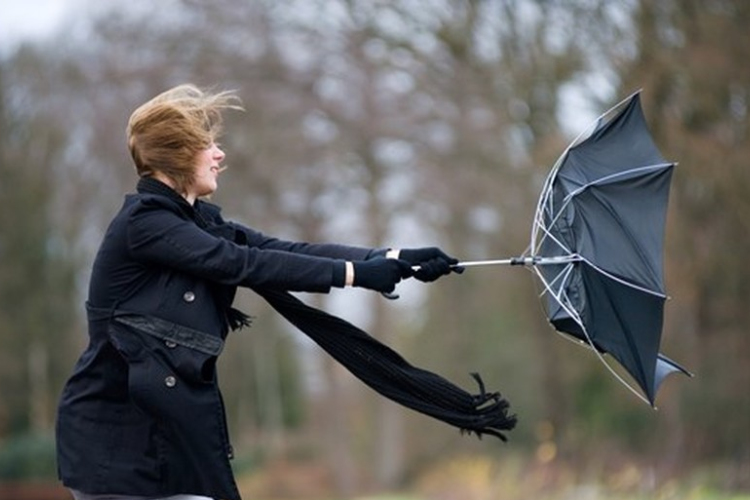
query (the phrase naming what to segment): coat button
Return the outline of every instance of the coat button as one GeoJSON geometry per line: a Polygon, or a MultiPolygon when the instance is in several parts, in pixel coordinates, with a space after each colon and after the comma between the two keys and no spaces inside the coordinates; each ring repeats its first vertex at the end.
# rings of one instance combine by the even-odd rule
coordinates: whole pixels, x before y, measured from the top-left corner
{"type": "Polygon", "coordinates": [[[166,347],[170,348],[171,349],[176,347],[177,346],[176,342],[175,342],[171,340],[166,340],[165,343],[166,347]]]}
{"type": "Polygon", "coordinates": [[[184,302],[185,301],[189,303],[193,302],[195,300],[195,296],[194,292],[190,291],[186,291],[183,295],[184,302]]]}
{"type": "Polygon", "coordinates": [[[174,387],[176,384],[176,379],[175,377],[170,375],[165,378],[165,385],[170,388],[174,387]]]}

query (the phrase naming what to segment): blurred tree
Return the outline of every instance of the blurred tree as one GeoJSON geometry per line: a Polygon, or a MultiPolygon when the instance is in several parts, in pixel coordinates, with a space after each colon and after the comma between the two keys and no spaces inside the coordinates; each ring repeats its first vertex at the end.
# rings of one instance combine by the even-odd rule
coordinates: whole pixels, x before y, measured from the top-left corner
{"type": "Polygon", "coordinates": [[[750,5],[742,1],[676,1],[660,2],[641,0],[634,16],[636,54],[619,68],[623,87],[646,86],[645,100],[651,124],[667,156],[680,161],[675,176],[667,255],[669,281],[680,301],[675,300],[667,323],[666,340],[680,339],[675,349],[698,374],[695,390],[681,391],[679,415],[668,415],[671,450],[675,461],[724,456],[750,462],[750,395],[735,389],[750,385],[750,371],[742,353],[750,352],[750,341],[743,326],[750,320],[747,304],[750,298],[745,259],[750,249],[750,239],[744,237],[750,205],[750,179],[747,166],[750,144],[748,101],[750,94],[750,70],[740,62],[750,57],[750,38],[746,28],[750,20],[750,5]]]}
{"type": "MultiPolygon", "coordinates": [[[[414,159],[408,167],[414,186],[404,210],[424,240],[436,239],[466,260],[519,255],[527,245],[534,205],[544,176],[567,142],[557,116],[561,113],[563,91],[582,73],[589,70],[585,57],[588,51],[578,34],[599,14],[595,2],[584,5],[506,1],[433,4],[414,11],[407,2],[384,8],[380,18],[398,19],[395,28],[383,22],[376,33],[388,49],[383,57],[392,59],[391,72],[411,81],[409,90],[397,99],[396,113],[406,124],[393,129],[412,150],[414,159]]],[[[522,381],[509,396],[528,419],[552,422],[554,427],[563,427],[570,418],[565,387],[565,365],[557,361],[562,352],[541,318],[528,274],[515,270],[485,268],[468,270],[462,277],[440,284],[440,293],[430,293],[419,330],[413,346],[420,359],[444,368],[455,379],[469,382],[468,372],[475,369],[486,375],[488,386],[504,388],[504,381],[522,381]],[[430,349],[420,349],[427,342],[430,349]]],[[[430,435],[415,449],[439,450],[454,436],[440,438],[430,435]]],[[[515,436],[524,436],[523,426],[515,436]]]]}
{"type": "Polygon", "coordinates": [[[27,95],[10,82],[39,76],[42,60],[33,50],[21,49],[12,61],[0,63],[0,202],[4,208],[0,213],[0,395],[3,404],[0,410],[0,440],[9,434],[48,433],[52,431],[55,404],[72,350],[68,343],[75,318],[77,261],[69,252],[63,236],[53,221],[55,178],[50,168],[62,155],[65,137],[63,130],[48,122],[25,107],[27,95]]]}

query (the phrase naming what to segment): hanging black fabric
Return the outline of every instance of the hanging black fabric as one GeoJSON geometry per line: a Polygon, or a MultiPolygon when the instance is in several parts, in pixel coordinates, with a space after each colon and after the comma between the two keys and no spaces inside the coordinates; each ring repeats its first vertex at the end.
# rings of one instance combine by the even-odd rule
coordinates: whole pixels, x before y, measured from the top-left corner
{"type": "Polygon", "coordinates": [[[457,427],[465,432],[474,433],[480,437],[486,433],[507,441],[503,432],[513,429],[516,423],[516,416],[508,414],[509,404],[498,392],[487,393],[479,375],[471,374],[479,384],[479,393],[474,395],[456,386],[439,375],[411,365],[396,352],[378,341],[357,327],[341,319],[307,305],[287,292],[273,290],[253,289],[260,295],[279,313],[303,332],[359,379],[382,395],[402,405],[457,427]]]}

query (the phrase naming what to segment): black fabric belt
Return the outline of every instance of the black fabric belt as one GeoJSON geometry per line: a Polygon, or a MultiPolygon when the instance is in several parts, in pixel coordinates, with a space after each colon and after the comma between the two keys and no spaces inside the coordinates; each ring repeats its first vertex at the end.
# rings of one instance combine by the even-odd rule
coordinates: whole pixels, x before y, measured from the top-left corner
{"type": "Polygon", "coordinates": [[[190,348],[209,355],[218,356],[223,350],[224,342],[221,338],[150,315],[146,315],[115,309],[97,308],[87,304],[87,314],[90,321],[112,320],[158,338],[164,341],[170,341],[182,346],[190,348]]]}

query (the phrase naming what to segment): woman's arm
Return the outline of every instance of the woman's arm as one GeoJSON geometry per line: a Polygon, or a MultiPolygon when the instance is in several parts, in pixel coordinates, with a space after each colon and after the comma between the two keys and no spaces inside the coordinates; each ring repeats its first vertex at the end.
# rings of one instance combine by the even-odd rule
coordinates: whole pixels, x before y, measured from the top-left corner
{"type": "Polygon", "coordinates": [[[308,254],[278,250],[285,245],[238,245],[231,241],[210,234],[200,228],[192,221],[184,218],[157,202],[142,201],[133,208],[128,221],[127,240],[130,254],[135,260],[176,269],[208,280],[231,285],[274,288],[292,291],[328,292],[332,286],[343,287],[345,278],[345,263],[343,259],[329,258],[308,254]]]}
{"type": "Polygon", "coordinates": [[[244,233],[250,247],[256,247],[263,250],[274,250],[336,259],[353,260],[367,260],[371,258],[385,256],[387,249],[370,248],[337,244],[322,244],[290,241],[268,236],[260,232],[237,223],[232,222],[231,224],[236,230],[244,233]]]}

